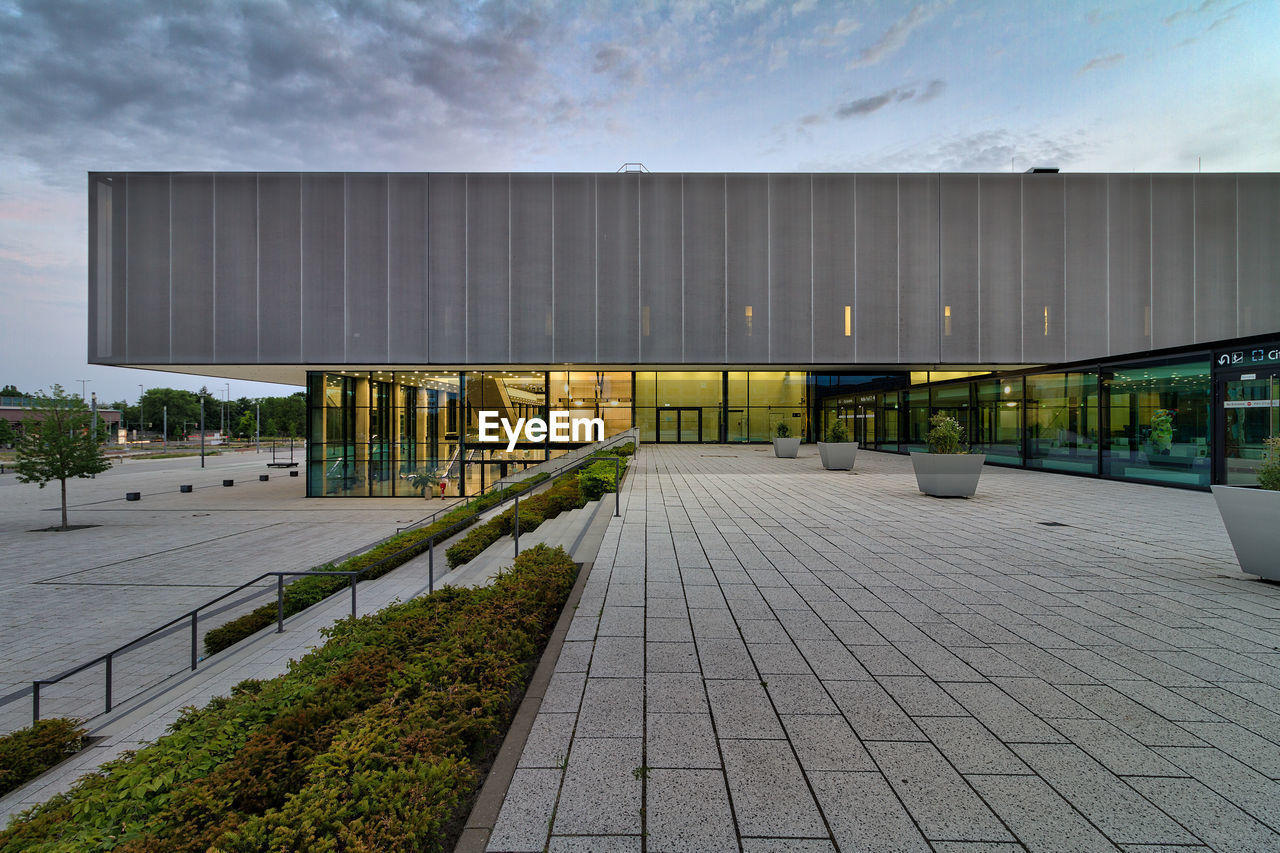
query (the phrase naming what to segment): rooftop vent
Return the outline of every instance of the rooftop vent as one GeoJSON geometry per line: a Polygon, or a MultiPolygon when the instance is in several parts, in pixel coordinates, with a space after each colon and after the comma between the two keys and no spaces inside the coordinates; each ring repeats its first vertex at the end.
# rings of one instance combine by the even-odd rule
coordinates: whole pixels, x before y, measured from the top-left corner
{"type": "Polygon", "coordinates": [[[627,162],[617,169],[617,173],[630,173],[634,172],[641,173],[648,173],[649,171],[643,163],[635,162],[627,162]]]}
{"type": "Polygon", "coordinates": [[[1055,174],[1059,173],[1059,167],[1033,167],[1026,170],[1025,174],[1055,174]]]}

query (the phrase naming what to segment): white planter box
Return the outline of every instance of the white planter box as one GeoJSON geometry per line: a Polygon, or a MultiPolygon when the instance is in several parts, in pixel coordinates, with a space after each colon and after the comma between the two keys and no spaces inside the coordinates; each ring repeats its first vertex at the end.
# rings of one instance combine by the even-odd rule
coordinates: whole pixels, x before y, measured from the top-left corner
{"type": "Polygon", "coordinates": [[[928,495],[940,497],[968,497],[975,494],[986,454],[937,454],[914,451],[910,453],[919,490],[928,495]]]}
{"type": "Polygon", "coordinates": [[[1213,485],[1211,489],[1242,571],[1268,579],[1280,581],[1280,508],[1280,491],[1235,486],[1213,485]]]}
{"type": "Polygon", "coordinates": [[[817,442],[823,467],[828,470],[850,470],[854,467],[857,451],[859,446],[857,442],[817,442]]]}
{"type": "Polygon", "coordinates": [[[775,437],[773,440],[773,446],[775,451],[775,455],[780,458],[796,458],[802,439],[798,437],[791,437],[785,438],[775,437]]]}

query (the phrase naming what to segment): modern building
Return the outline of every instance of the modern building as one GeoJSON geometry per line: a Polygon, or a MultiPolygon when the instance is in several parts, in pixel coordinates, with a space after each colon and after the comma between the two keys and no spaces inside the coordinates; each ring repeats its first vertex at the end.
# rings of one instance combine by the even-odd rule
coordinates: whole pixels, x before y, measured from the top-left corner
{"type": "Polygon", "coordinates": [[[89,354],[90,362],[306,385],[310,412],[308,495],[413,495],[409,477],[422,472],[470,492],[518,465],[552,452],[544,442],[522,441],[512,450],[478,441],[479,411],[495,411],[512,421],[564,409],[602,419],[609,433],[636,426],[645,442],[767,442],[782,422],[812,440],[843,418],[865,448],[901,452],[923,446],[931,412],[952,412],[990,463],[1201,488],[1215,482],[1250,483],[1265,438],[1280,433],[1280,174],[1062,174],[1041,170],[1026,174],[98,173],[89,174],[89,354]]]}

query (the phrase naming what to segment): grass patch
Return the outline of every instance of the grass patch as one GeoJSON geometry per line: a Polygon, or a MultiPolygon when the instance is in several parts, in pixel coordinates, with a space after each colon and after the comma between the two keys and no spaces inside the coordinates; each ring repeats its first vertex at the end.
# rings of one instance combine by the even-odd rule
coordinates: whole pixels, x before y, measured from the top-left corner
{"type": "Polygon", "coordinates": [[[577,569],[563,550],[538,546],[522,553],[488,588],[444,590],[357,620],[345,619],[327,631],[328,640],[273,680],[241,682],[229,696],[185,712],[164,737],[80,780],[72,790],[24,813],[0,835],[0,851],[228,851],[449,850],[456,840],[483,777],[483,769],[500,744],[528,678],[570,592],[577,569]]]}
{"type": "Polygon", "coordinates": [[[0,737],[0,797],[11,792],[83,748],[85,741],[85,732],[76,721],[65,718],[55,718],[37,721],[34,725],[0,737]]]}

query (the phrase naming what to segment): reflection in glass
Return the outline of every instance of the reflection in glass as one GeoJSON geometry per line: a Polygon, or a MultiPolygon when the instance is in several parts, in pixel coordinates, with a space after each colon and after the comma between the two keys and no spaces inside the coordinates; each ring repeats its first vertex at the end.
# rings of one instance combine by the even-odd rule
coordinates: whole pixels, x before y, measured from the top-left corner
{"type": "Polygon", "coordinates": [[[1096,372],[1043,374],[1026,377],[1027,467],[1090,474],[1098,471],[1098,437],[1099,433],[1098,378],[1096,372]]]}
{"type": "Polygon", "coordinates": [[[1206,486],[1210,483],[1209,430],[1210,386],[1209,363],[1199,361],[1157,365],[1150,364],[1116,368],[1102,373],[1109,425],[1103,451],[1103,472],[1111,477],[1169,483],[1206,486]]]}

